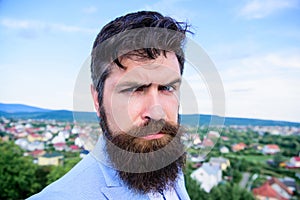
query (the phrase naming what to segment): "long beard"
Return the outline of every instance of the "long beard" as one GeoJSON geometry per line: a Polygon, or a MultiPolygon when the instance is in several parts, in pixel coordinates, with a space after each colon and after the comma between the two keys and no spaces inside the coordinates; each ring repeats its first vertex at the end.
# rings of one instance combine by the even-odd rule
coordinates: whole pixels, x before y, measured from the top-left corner
{"type": "MultiPolygon", "coordinates": [[[[182,130],[178,124],[174,125],[164,121],[165,120],[151,121],[142,127],[135,127],[126,133],[115,133],[105,132],[110,136],[106,138],[106,149],[110,159],[111,163],[117,171],[119,176],[126,184],[129,188],[139,193],[145,194],[150,192],[154,193],[159,191],[173,188],[179,173],[180,173],[185,163],[185,155],[184,146],[181,141],[182,130]],[[140,138],[150,133],[158,133],[164,134],[162,138],[149,140],[140,138]]],[[[109,131],[108,127],[106,122],[105,126],[107,127],[106,131],[109,131]]]]}

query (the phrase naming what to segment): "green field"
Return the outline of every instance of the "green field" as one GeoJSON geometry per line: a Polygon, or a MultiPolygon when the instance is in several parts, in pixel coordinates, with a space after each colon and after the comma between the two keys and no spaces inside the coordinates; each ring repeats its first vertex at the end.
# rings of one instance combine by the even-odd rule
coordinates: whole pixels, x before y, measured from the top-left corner
{"type": "Polygon", "coordinates": [[[228,156],[228,157],[237,158],[244,159],[248,161],[255,162],[259,162],[264,163],[268,160],[273,160],[273,157],[275,156],[271,155],[241,155],[231,154],[229,155],[228,156]]]}

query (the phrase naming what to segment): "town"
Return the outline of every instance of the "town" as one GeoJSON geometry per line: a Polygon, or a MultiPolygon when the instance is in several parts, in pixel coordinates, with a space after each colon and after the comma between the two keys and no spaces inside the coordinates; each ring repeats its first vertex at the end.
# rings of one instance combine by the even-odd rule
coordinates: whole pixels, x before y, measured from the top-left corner
{"type": "MultiPolygon", "coordinates": [[[[216,199],[219,194],[223,195],[221,191],[228,193],[227,199],[233,199],[229,195],[240,195],[240,199],[299,199],[300,195],[299,185],[300,181],[300,127],[274,126],[235,126],[213,127],[201,126],[203,127],[189,127],[182,139],[187,149],[187,162],[185,171],[186,185],[191,199],[216,199]]],[[[12,143],[22,150],[22,156],[27,158],[46,175],[38,190],[57,179],[65,173],[93,149],[101,130],[97,123],[81,123],[51,120],[21,120],[9,119],[1,117],[0,124],[1,147],[5,143],[12,143]]],[[[39,191],[32,191],[25,195],[28,195],[39,191]]]]}

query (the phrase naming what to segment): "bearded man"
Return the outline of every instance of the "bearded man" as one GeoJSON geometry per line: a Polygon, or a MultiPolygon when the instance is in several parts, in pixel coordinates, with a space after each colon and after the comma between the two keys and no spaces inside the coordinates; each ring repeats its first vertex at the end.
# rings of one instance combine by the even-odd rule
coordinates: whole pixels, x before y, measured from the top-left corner
{"type": "Polygon", "coordinates": [[[91,92],[103,134],[101,134],[93,151],[64,176],[30,199],[159,199],[182,200],[189,199],[184,183],[182,170],[185,162],[185,153],[181,138],[183,131],[179,124],[179,94],[184,64],[184,58],[183,47],[188,26],[169,17],[165,17],[159,13],[150,11],[143,11],[128,14],[115,19],[103,27],[95,40],[91,56],[91,69],[92,79],[91,92]]]}

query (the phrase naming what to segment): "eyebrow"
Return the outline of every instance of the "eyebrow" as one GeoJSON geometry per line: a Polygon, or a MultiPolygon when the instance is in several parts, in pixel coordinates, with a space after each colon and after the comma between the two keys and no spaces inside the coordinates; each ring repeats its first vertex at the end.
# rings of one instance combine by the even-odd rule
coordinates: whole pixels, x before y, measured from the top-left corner
{"type": "MultiPolygon", "coordinates": [[[[148,87],[150,86],[154,83],[145,83],[130,81],[126,81],[116,86],[116,89],[119,90],[125,88],[131,88],[148,87]]],[[[178,83],[181,84],[181,78],[178,78],[168,83],[164,84],[159,84],[160,86],[173,85],[178,83]]]]}

